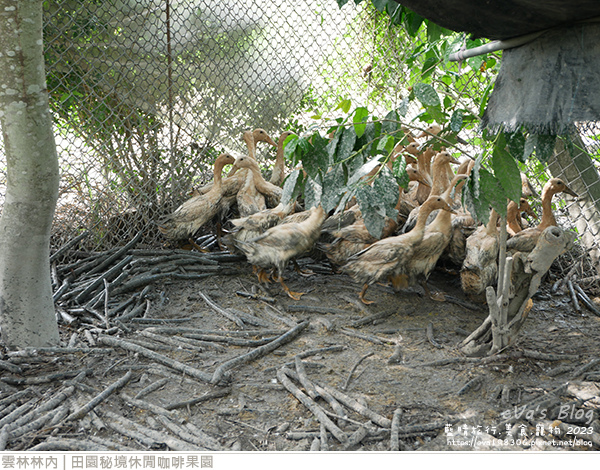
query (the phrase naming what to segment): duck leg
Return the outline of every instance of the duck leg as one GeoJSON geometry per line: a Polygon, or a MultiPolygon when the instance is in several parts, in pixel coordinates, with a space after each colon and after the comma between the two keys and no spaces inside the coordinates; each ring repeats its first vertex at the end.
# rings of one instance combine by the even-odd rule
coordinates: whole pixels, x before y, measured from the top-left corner
{"type": "Polygon", "coordinates": [[[257,266],[253,266],[253,271],[257,276],[258,279],[260,283],[269,284],[270,282],[270,276],[263,267],[259,269],[257,266]]]}
{"type": "Polygon", "coordinates": [[[201,246],[197,244],[193,238],[189,237],[188,240],[192,247],[198,250],[199,252],[204,253],[209,253],[209,250],[201,247],[201,246]]]}
{"type": "Polygon", "coordinates": [[[301,268],[295,259],[291,260],[294,266],[295,271],[299,273],[301,275],[307,277],[314,275],[314,272],[311,270],[305,270],[301,268]]]}
{"type": "Polygon", "coordinates": [[[278,282],[280,283],[287,295],[291,298],[295,300],[300,300],[302,295],[304,295],[304,293],[300,293],[291,291],[290,289],[285,283],[280,273],[278,277],[278,282]]]}
{"type": "Polygon", "coordinates": [[[426,281],[422,281],[421,284],[427,296],[431,299],[435,301],[443,302],[447,300],[444,293],[440,291],[434,292],[436,293],[431,293],[426,281]]]}
{"type": "Polygon", "coordinates": [[[366,305],[369,305],[374,303],[374,301],[370,301],[365,299],[364,297],[369,286],[369,284],[367,283],[365,283],[359,295],[359,299],[362,300],[360,301],[366,305]]]}

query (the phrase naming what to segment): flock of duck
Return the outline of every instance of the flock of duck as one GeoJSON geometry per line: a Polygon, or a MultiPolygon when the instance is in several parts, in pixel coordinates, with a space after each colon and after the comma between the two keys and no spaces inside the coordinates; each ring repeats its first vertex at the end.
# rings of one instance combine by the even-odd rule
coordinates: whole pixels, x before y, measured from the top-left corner
{"type": "MultiPolygon", "coordinates": [[[[386,218],[381,237],[377,239],[368,232],[358,204],[353,200],[329,216],[320,205],[303,210],[298,201],[282,204],[282,187],[285,177],[284,141],[291,132],[283,132],[276,143],[262,128],[244,132],[242,137],[247,147],[247,154],[236,158],[226,153],[219,155],[214,164],[214,181],[193,192],[192,197],[157,224],[165,238],[173,240],[188,240],[208,222],[217,220],[217,227],[227,224],[229,228],[219,239],[230,251],[245,255],[260,282],[277,281],[291,298],[298,300],[302,294],[291,290],[284,282],[283,272],[290,261],[301,274],[311,275],[299,269],[296,258],[308,252],[314,257],[326,257],[336,272],[346,273],[363,285],[358,298],[367,305],[374,302],[365,298],[368,287],[375,283],[391,283],[396,290],[420,285],[433,300],[444,300],[443,292],[431,293],[426,282],[439,260],[447,260],[459,266],[462,290],[472,296],[480,299],[487,286],[496,282],[499,250],[499,216],[492,208],[488,223],[480,227],[461,203],[461,190],[475,163],[469,157],[461,163],[446,151],[434,151],[432,147],[418,141],[439,134],[440,127],[432,124],[419,137],[406,130],[409,145],[397,145],[386,164],[391,166],[396,158],[405,158],[410,182],[407,190],[401,192],[396,206],[398,218],[386,218]],[[269,180],[264,178],[256,158],[257,144],[264,142],[278,149],[269,180]],[[233,166],[224,179],[221,173],[229,163],[233,166]],[[232,210],[237,216],[226,220],[232,210]]],[[[557,224],[552,209],[552,196],[561,192],[577,196],[562,180],[553,177],[544,186],[541,197],[542,216],[538,225],[529,226],[522,213],[536,217],[527,200],[537,196],[526,177],[522,174],[523,194],[519,204],[511,201],[507,207],[507,252],[531,252],[544,228],[557,224]]],[[[366,185],[377,174],[377,168],[364,177],[366,185]]]]}

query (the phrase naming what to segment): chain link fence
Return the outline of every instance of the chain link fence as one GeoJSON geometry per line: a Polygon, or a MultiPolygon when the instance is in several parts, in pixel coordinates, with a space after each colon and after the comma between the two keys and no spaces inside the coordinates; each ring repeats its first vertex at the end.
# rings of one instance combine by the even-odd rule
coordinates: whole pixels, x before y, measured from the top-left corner
{"type": "MultiPolygon", "coordinates": [[[[321,122],[312,115],[324,110],[332,117],[340,100],[351,99],[354,106],[366,106],[378,116],[400,105],[415,80],[414,60],[401,45],[407,38],[365,2],[356,7],[351,1],[340,10],[335,0],[268,1],[262,0],[222,2],[218,0],[128,0],[90,1],[63,0],[44,3],[47,80],[56,126],[56,136],[62,176],[52,244],[58,247],[85,230],[91,232],[84,247],[93,251],[123,244],[141,230],[148,245],[164,244],[154,222],[171,211],[187,198],[190,190],[212,179],[212,163],[223,150],[237,155],[243,152],[242,131],[262,126],[275,140],[285,129],[301,130],[321,122]]],[[[532,161],[524,168],[538,192],[550,176],[562,176],[584,197],[579,202],[557,198],[557,210],[565,216],[560,220],[578,230],[594,264],[600,239],[597,210],[600,200],[596,169],[600,152],[597,125],[589,123],[579,126],[580,149],[565,148],[547,165],[532,161]]],[[[455,89],[445,93],[466,108],[475,107],[463,93],[459,79],[455,89]]],[[[476,85],[483,94],[496,74],[482,70],[476,85]]],[[[6,179],[5,158],[0,157],[0,205],[4,198],[6,179]]],[[[275,151],[259,146],[259,157],[267,167],[275,151]]],[[[464,151],[477,155],[477,135],[463,137],[469,142],[464,151]]],[[[406,116],[417,116],[421,110],[411,109],[406,116]]]]}

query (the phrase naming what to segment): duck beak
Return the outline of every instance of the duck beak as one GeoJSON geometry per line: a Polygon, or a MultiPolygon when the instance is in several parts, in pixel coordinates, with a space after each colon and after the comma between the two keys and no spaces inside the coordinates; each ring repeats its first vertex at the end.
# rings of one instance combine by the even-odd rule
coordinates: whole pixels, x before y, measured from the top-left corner
{"type": "Polygon", "coordinates": [[[579,197],[577,193],[576,193],[572,190],[569,188],[565,186],[565,190],[564,188],[563,192],[568,194],[572,196],[577,198],[579,197]]]}

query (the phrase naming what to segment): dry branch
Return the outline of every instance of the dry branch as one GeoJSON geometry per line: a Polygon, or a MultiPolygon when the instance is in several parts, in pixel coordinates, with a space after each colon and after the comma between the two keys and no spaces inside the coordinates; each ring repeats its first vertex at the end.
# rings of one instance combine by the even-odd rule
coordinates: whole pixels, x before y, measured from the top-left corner
{"type": "Polygon", "coordinates": [[[223,397],[227,395],[231,392],[231,387],[225,387],[209,392],[204,395],[200,397],[193,398],[185,401],[168,404],[164,408],[168,410],[172,410],[178,408],[182,408],[191,406],[196,405],[202,402],[217,398],[223,397]]]}
{"type": "Polygon", "coordinates": [[[435,340],[433,330],[433,323],[429,321],[426,332],[428,341],[435,347],[439,349],[440,349],[444,347],[441,345],[435,340]]]}
{"type": "Polygon", "coordinates": [[[347,390],[349,384],[353,374],[361,363],[367,358],[373,355],[374,353],[375,352],[370,352],[360,358],[359,358],[350,371],[346,380],[344,384],[341,388],[343,391],[347,390]]]}
{"type": "Polygon", "coordinates": [[[119,395],[129,404],[143,410],[147,410],[159,416],[163,416],[172,417],[173,415],[170,411],[162,407],[146,401],[136,399],[123,392],[122,391],[119,395]]]}
{"type": "Polygon", "coordinates": [[[319,421],[321,423],[325,426],[340,443],[345,443],[348,439],[345,433],[333,423],[329,417],[325,413],[322,408],[318,405],[291,382],[287,375],[287,370],[285,368],[278,370],[277,377],[284,387],[307,408],[312,412],[319,421]]]}
{"type": "Polygon", "coordinates": [[[108,387],[102,392],[96,396],[85,405],[74,412],[66,418],[66,421],[70,421],[82,418],[84,416],[93,409],[99,404],[105,400],[113,393],[124,386],[128,383],[132,376],[132,372],[128,371],[124,376],[117,381],[112,384],[108,387]]]}
{"type": "Polygon", "coordinates": [[[165,385],[170,381],[168,378],[164,378],[154,382],[146,387],[136,394],[134,398],[136,399],[140,399],[145,396],[159,389],[165,385]]]}
{"type": "Polygon", "coordinates": [[[339,331],[345,335],[357,338],[377,344],[381,345],[386,344],[395,344],[394,341],[387,338],[381,338],[374,335],[360,333],[345,329],[346,328],[341,328],[339,331]]]}
{"type": "Polygon", "coordinates": [[[244,322],[237,316],[229,311],[220,307],[215,303],[207,296],[201,292],[198,293],[212,309],[216,312],[224,316],[228,319],[232,321],[241,328],[244,328],[245,326],[244,322]]]}
{"type": "Polygon", "coordinates": [[[129,351],[136,352],[152,360],[184,373],[190,376],[209,383],[212,377],[206,373],[163,355],[159,354],[148,349],[128,342],[107,336],[98,336],[98,342],[107,345],[124,349],[129,351]]]}
{"type": "Polygon", "coordinates": [[[28,449],[28,451],[61,451],[84,452],[105,452],[111,450],[107,447],[84,439],[79,438],[77,439],[49,439],[28,449]]]}
{"type": "Polygon", "coordinates": [[[308,321],[304,321],[276,339],[245,354],[234,358],[220,365],[215,371],[211,380],[211,384],[216,384],[224,377],[225,373],[233,368],[250,362],[269,353],[270,352],[291,341],[310,325],[308,321]]]}
{"type": "Polygon", "coordinates": [[[398,408],[394,412],[391,424],[390,447],[390,451],[399,451],[399,429],[400,419],[402,415],[402,409],[398,408]]]}

